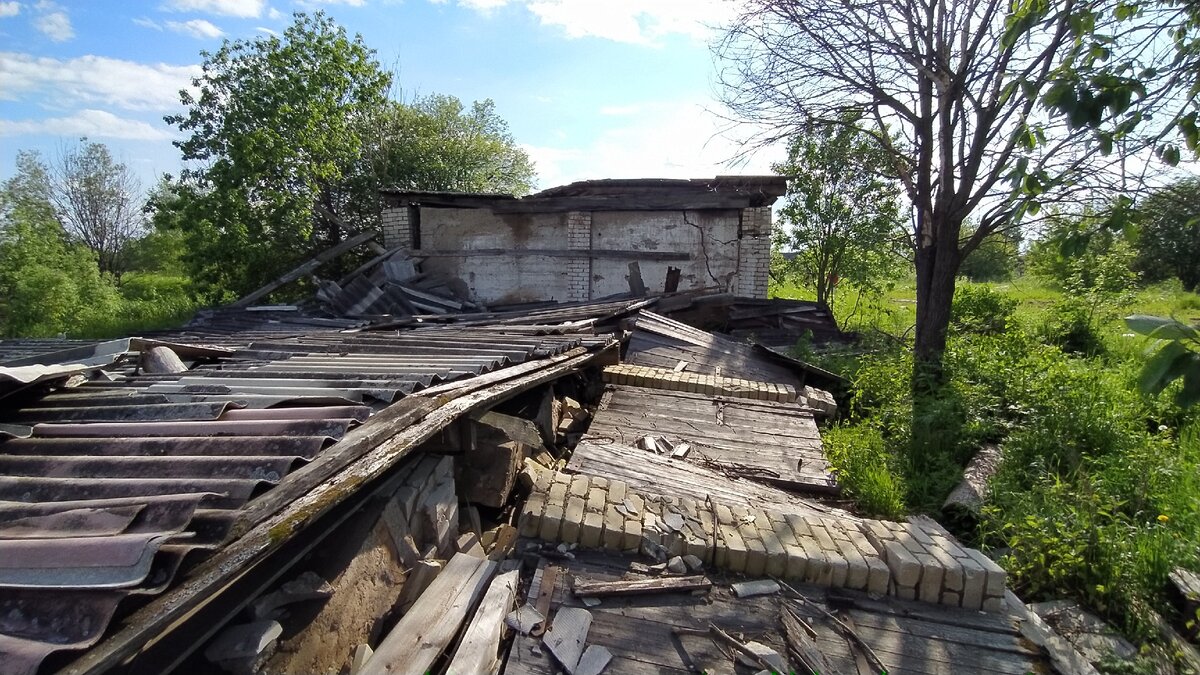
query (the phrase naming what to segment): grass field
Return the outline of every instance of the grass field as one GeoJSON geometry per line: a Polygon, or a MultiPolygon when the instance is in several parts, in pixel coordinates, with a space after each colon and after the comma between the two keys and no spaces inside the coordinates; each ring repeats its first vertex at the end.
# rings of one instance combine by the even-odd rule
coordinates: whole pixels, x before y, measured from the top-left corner
{"type": "MultiPolygon", "coordinates": [[[[1001,284],[960,283],[956,311],[945,359],[948,381],[935,396],[914,401],[911,384],[911,345],[916,293],[911,280],[897,280],[887,292],[871,298],[843,288],[832,305],[842,328],[860,333],[863,342],[839,353],[803,348],[804,356],[846,376],[852,384],[841,400],[843,418],[823,433],[826,449],[844,490],[865,513],[898,518],[917,511],[940,516],[941,504],[982,442],[995,442],[1004,449],[1004,459],[993,481],[987,504],[977,519],[947,523],[962,539],[992,553],[1008,571],[1013,589],[1027,602],[1064,598],[1079,600],[1145,648],[1137,663],[1113,668],[1112,672],[1159,672],[1172,659],[1154,644],[1156,613],[1166,611],[1166,576],[1176,565],[1200,571],[1200,410],[1181,408],[1172,400],[1178,382],[1156,397],[1140,393],[1137,384],[1142,366],[1157,343],[1128,332],[1121,318],[1131,314],[1170,316],[1191,323],[1200,323],[1200,296],[1168,283],[1099,297],[1068,294],[1037,278],[1023,277],[1001,284]]],[[[772,288],[777,297],[813,299],[805,288],[772,288]]]]}

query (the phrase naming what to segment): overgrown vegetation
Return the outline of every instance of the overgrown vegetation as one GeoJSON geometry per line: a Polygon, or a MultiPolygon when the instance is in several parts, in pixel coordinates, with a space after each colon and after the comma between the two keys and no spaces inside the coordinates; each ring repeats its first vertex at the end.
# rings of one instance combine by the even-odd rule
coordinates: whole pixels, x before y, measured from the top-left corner
{"type": "MultiPolygon", "coordinates": [[[[875,295],[875,309],[861,314],[854,328],[869,337],[863,356],[828,355],[822,364],[845,373],[853,382],[847,415],[823,437],[844,489],[865,513],[896,518],[910,512],[938,513],[966,463],[984,442],[1000,442],[1005,455],[978,527],[957,533],[968,542],[999,554],[1015,590],[1026,602],[1067,597],[1078,599],[1138,640],[1150,640],[1155,632],[1150,611],[1163,611],[1167,574],[1175,565],[1197,570],[1200,555],[1200,409],[1181,407],[1182,377],[1158,395],[1140,392],[1139,383],[1147,357],[1159,343],[1128,331],[1119,317],[1126,314],[1178,314],[1200,320],[1200,296],[1183,291],[1177,283],[1139,288],[1128,283],[1105,283],[1104,261],[1092,256],[1089,280],[1075,259],[1065,266],[1066,278],[1024,276],[1006,284],[958,284],[946,357],[946,384],[935,399],[920,407],[928,416],[914,418],[911,381],[911,344],[905,330],[913,321],[910,281],[887,297],[875,295]],[[1058,331],[1067,309],[1078,305],[1086,309],[1070,317],[1087,336],[1091,349],[1080,349],[1058,331]]],[[[855,299],[848,293],[834,310],[845,312],[855,299]]],[[[799,296],[803,289],[779,288],[781,294],[799,296]]]]}

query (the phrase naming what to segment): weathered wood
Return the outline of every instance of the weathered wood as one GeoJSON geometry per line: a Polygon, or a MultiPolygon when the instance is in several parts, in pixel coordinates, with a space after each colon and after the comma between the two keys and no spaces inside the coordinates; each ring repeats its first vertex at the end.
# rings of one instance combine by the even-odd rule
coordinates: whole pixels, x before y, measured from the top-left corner
{"type": "Polygon", "coordinates": [[[963,479],[948,496],[942,507],[942,511],[957,518],[977,519],[988,493],[989,482],[999,468],[1003,455],[999,445],[992,443],[985,443],[967,465],[963,473],[963,479]]]}
{"type": "Polygon", "coordinates": [[[783,627],[784,636],[792,656],[797,660],[810,672],[825,675],[840,675],[839,671],[834,667],[817,643],[817,634],[804,624],[791,609],[785,607],[781,612],[781,623],[783,627]]]}
{"type": "Polygon", "coordinates": [[[668,266],[664,286],[664,292],[669,293],[673,293],[677,292],[681,276],[681,268],[677,268],[672,266],[668,266]]]}
{"type": "Polygon", "coordinates": [[[364,666],[362,672],[366,675],[400,673],[421,675],[427,672],[449,645],[473,606],[483,592],[496,568],[496,563],[459,553],[455,555],[412,607],[377,647],[373,656],[364,666]]]}
{"type": "Polygon", "coordinates": [[[869,644],[852,628],[832,614],[819,604],[810,600],[793,587],[784,582],[780,581],[780,585],[787,590],[792,598],[817,611],[836,626],[839,633],[859,647],[879,673],[888,673],[888,668],[873,650],[869,644]]]}
{"type": "Polygon", "coordinates": [[[645,296],[647,290],[641,274],[640,266],[638,261],[633,261],[628,264],[629,275],[628,276],[628,283],[631,294],[636,297],[641,297],[645,296]]]}
{"type": "Polygon", "coordinates": [[[580,608],[560,608],[554,617],[553,630],[544,635],[543,642],[558,661],[568,675],[573,675],[584,650],[592,620],[592,615],[588,610],[580,608]]]}
{"type": "Polygon", "coordinates": [[[467,502],[495,508],[504,507],[515,484],[526,454],[525,445],[513,441],[497,443],[484,437],[479,439],[475,447],[466,451],[463,455],[460,470],[461,498],[467,502]]]}
{"type": "Polygon", "coordinates": [[[464,634],[447,670],[448,673],[497,673],[501,664],[498,654],[504,627],[504,618],[513,606],[520,572],[515,570],[500,575],[494,578],[464,634]]]}
{"type": "Polygon", "coordinates": [[[373,239],[377,233],[373,232],[363,232],[341,242],[335,246],[323,251],[313,258],[278,277],[262,287],[234,302],[229,306],[237,308],[247,307],[281,287],[313,272],[323,264],[373,239]]]}
{"type": "Polygon", "coordinates": [[[594,597],[639,595],[669,592],[688,592],[696,590],[706,590],[712,587],[712,582],[703,575],[680,577],[666,577],[650,579],[606,582],[590,582],[577,580],[574,587],[574,595],[594,597]]]}
{"type": "Polygon", "coordinates": [[[356,277],[387,261],[387,259],[406,248],[405,246],[400,246],[389,249],[384,249],[381,245],[377,255],[344,276],[336,282],[338,286],[345,286],[356,277]]]}
{"type": "Polygon", "coordinates": [[[141,366],[142,372],[150,374],[171,374],[185,372],[189,369],[173,350],[164,346],[155,346],[141,353],[141,366]]]}
{"type": "MultiPolygon", "coordinates": [[[[342,220],[322,205],[318,204],[313,208],[326,219],[348,235],[353,236],[359,235],[361,231],[342,220]]],[[[378,254],[382,254],[387,251],[383,246],[375,242],[371,241],[367,245],[372,251],[378,254]]]]}

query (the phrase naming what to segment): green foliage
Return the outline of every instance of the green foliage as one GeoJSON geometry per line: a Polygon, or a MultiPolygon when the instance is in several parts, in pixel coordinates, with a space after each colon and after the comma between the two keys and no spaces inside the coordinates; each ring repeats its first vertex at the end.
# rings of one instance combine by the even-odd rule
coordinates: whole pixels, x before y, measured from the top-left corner
{"type": "Polygon", "coordinates": [[[1174,319],[1141,315],[1133,315],[1125,319],[1126,324],[1131,330],[1159,341],[1153,354],[1144,364],[1138,387],[1146,394],[1157,395],[1173,382],[1180,379],[1181,385],[1175,395],[1175,403],[1181,407],[1189,407],[1200,403],[1200,327],[1187,325],[1174,319]]]}
{"type": "Polygon", "coordinates": [[[776,246],[796,251],[791,264],[792,272],[815,290],[817,302],[830,302],[840,282],[846,281],[860,288],[877,288],[899,262],[895,246],[901,227],[898,204],[899,188],[895,182],[882,177],[881,169],[889,164],[888,155],[871,136],[856,127],[839,125],[814,129],[790,139],[788,161],[774,166],[772,170],[789,177],[788,192],[778,218],[779,227],[775,234],[776,246]]]}
{"type": "Polygon", "coordinates": [[[1019,259],[1019,238],[1003,233],[993,233],[983,239],[979,246],[970,252],[963,260],[958,273],[972,282],[995,282],[1010,280],[1016,272],[1019,259]]]}
{"type": "Polygon", "coordinates": [[[951,326],[958,331],[983,334],[996,334],[1004,332],[1012,320],[1018,302],[994,290],[989,285],[959,284],[956,288],[951,314],[951,326]]]}
{"type": "Polygon", "coordinates": [[[1147,281],[1159,281],[1173,277],[1179,279],[1186,291],[1195,291],[1200,283],[1200,217],[1200,179],[1189,178],[1155,191],[1137,207],[1136,268],[1147,281]]]}
{"type": "Polygon", "coordinates": [[[209,300],[218,301],[249,291],[342,237],[330,222],[317,232],[313,205],[333,206],[333,190],[359,160],[364,143],[361,134],[363,121],[384,105],[390,80],[359,37],[349,38],[344,30],[322,12],[312,15],[298,14],[283,35],[225,42],[216,53],[205,53],[202,73],[194,82],[199,94],[180,93],[188,113],[165,118],[188,137],[176,142],[184,160],[204,167],[184,171],[181,180],[156,198],[157,226],[172,225],[184,231],[187,241],[186,263],[209,300]]]}
{"type": "Polygon", "coordinates": [[[877,429],[869,425],[849,425],[830,428],[823,433],[822,440],[827,455],[845,495],[852,497],[864,513],[875,517],[897,519],[902,518],[905,512],[904,498],[905,492],[897,457],[891,453],[883,434],[877,429]]]}

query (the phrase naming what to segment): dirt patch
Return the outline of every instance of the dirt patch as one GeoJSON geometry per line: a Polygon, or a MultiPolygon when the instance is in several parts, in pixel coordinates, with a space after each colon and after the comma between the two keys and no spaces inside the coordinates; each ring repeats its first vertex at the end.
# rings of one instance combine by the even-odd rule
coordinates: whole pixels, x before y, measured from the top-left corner
{"type": "Polygon", "coordinates": [[[371,527],[357,526],[341,535],[331,536],[328,546],[314,554],[310,568],[329,580],[335,592],[325,603],[305,603],[289,608],[290,615],[281,619],[285,629],[276,654],[267,665],[263,672],[276,673],[310,673],[347,672],[355,647],[362,643],[375,643],[384,621],[388,618],[402,590],[405,571],[393,554],[387,534],[378,523],[375,513],[370,515],[371,527]]]}

